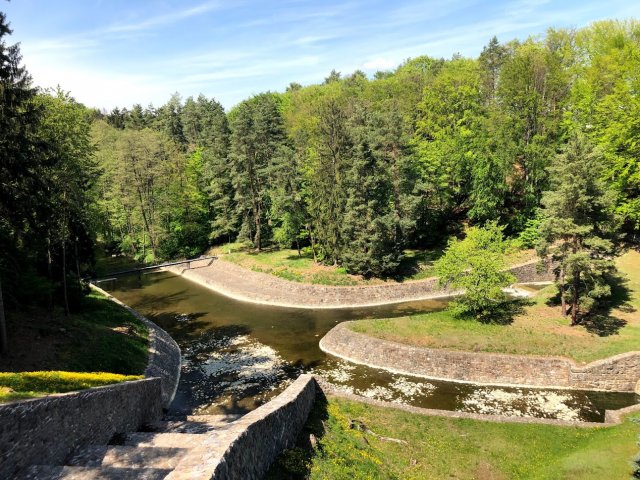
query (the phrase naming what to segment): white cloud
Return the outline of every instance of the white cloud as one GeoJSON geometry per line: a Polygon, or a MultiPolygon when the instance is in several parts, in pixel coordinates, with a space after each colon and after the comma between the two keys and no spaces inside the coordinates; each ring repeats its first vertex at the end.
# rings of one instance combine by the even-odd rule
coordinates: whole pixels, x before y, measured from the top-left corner
{"type": "Polygon", "coordinates": [[[209,1],[181,11],[174,11],[164,14],[153,16],[135,23],[125,24],[118,24],[107,27],[104,31],[105,33],[132,32],[149,29],[155,27],[170,24],[196,16],[204,14],[222,7],[222,3],[218,1],[209,1]]]}
{"type": "Polygon", "coordinates": [[[380,57],[368,61],[363,64],[362,68],[366,70],[387,70],[392,68],[396,66],[397,62],[387,58],[380,57]]]}

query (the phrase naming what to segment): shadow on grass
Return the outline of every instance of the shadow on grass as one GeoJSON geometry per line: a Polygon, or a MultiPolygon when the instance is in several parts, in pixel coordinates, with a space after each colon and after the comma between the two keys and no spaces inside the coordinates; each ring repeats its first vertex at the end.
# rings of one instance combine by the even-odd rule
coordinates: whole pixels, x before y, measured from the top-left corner
{"type": "Polygon", "coordinates": [[[318,390],[316,396],[316,400],[305,425],[298,437],[296,444],[293,448],[286,450],[277,457],[266,476],[264,480],[301,480],[309,478],[313,459],[322,448],[321,444],[316,441],[326,434],[324,424],[329,418],[327,407],[327,400],[324,394],[318,390]]]}
{"type": "Polygon", "coordinates": [[[401,281],[406,280],[416,275],[426,267],[430,266],[442,256],[444,252],[444,247],[439,247],[431,250],[419,251],[408,251],[404,254],[396,273],[390,277],[397,281],[401,281]]]}
{"type": "MultiPolygon", "coordinates": [[[[606,301],[602,301],[598,308],[582,317],[579,323],[590,333],[603,337],[614,335],[619,333],[620,329],[627,325],[626,321],[611,315],[612,311],[615,309],[628,313],[632,313],[636,310],[630,302],[631,298],[631,292],[628,286],[628,279],[620,273],[607,276],[607,282],[611,289],[611,295],[606,301]]],[[[546,305],[552,307],[559,307],[561,303],[560,293],[558,292],[547,300],[546,305]]]]}
{"type": "Polygon", "coordinates": [[[618,334],[620,329],[624,327],[627,323],[625,320],[606,315],[596,314],[591,314],[582,321],[582,324],[588,332],[597,335],[601,337],[605,337],[618,334]]]}
{"type": "Polygon", "coordinates": [[[622,274],[618,273],[609,277],[608,281],[611,287],[611,295],[609,303],[607,306],[611,309],[615,308],[628,313],[634,312],[635,308],[631,304],[631,291],[628,286],[629,280],[622,274]]]}
{"type": "Polygon", "coordinates": [[[504,325],[509,325],[513,323],[514,317],[524,313],[525,307],[532,305],[533,303],[529,298],[516,298],[505,301],[495,305],[490,309],[473,312],[464,312],[456,313],[456,308],[454,305],[452,309],[455,316],[463,320],[478,321],[485,324],[504,325]]]}

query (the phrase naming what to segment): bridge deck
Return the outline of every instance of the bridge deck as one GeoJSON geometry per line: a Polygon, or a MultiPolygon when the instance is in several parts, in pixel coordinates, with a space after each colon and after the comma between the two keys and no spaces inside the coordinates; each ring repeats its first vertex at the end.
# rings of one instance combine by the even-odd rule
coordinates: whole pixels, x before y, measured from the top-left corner
{"type": "Polygon", "coordinates": [[[191,263],[197,261],[210,260],[209,265],[218,257],[215,256],[203,256],[201,257],[184,260],[168,262],[125,270],[110,273],[100,278],[92,278],[91,281],[98,282],[112,279],[119,276],[135,273],[139,273],[145,271],[152,270],[164,267],[184,264],[188,264],[188,268],[191,268],[191,263]]]}

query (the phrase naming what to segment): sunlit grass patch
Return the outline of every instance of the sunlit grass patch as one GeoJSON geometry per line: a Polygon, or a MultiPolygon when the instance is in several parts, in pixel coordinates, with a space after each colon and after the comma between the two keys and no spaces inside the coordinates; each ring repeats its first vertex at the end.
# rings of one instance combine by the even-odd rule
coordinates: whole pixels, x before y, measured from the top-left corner
{"type": "Polygon", "coordinates": [[[630,478],[634,468],[633,459],[637,451],[636,441],[640,432],[640,414],[630,415],[622,425],[599,428],[585,428],[544,425],[488,422],[420,415],[389,408],[382,408],[330,397],[327,404],[317,402],[300,439],[312,434],[318,439],[315,446],[299,440],[297,447],[287,451],[277,459],[267,478],[282,480],[305,478],[316,480],[401,479],[511,479],[519,478],[584,480],[630,478]],[[366,426],[373,434],[351,427],[355,424],[366,426]],[[404,443],[381,439],[380,436],[396,439],[404,443]]]}
{"type": "Polygon", "coordinates": [[[488,324],[456,318],[448,311],[433,312],[397,318],[365,320],[354,323],[351,328],[358,332],[393,341],[426,347],[471,351],[531,355],[557,355],[569,357],[581,362],[587,362],[630,351],[640,351],[640,312],[633,309],[640,305],[640,253],[631,250],[617,260],[620,271],[627,278],[625,286],[628,291],[630,309],[622,310],[613,309],[610,316],[616,328],[606,334],[582,326],[570,327],[570,319],[562,317],[559,307],[549,302],[555,294],[555,286],[549,286],[539,291],[521,315],[516,316],[512,324],[506,325],[488,324]]]}
{"type": "Polygon", "coordinates": [[[137,380],[144,377],[137,375],[124,375],[102,372],[37,371],[39,372],[19,372],[15,373],[5,372],[0,372],[0,402],[38,397],[54,393],[61,393],[79,390],[127,381],[137,380]]]}

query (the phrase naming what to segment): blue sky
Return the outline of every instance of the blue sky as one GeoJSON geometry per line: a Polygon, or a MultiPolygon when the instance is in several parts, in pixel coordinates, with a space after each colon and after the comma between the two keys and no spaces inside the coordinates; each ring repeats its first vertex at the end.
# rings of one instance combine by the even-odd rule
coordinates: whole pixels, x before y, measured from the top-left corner
{"type": "Polygon", "coordinates": [[[580,27],[598,19],[640,17],[640,2],[629,0],[590,1],[498,0],[487,2],[468,0],[318,1],[294,0],[272,2],[252,0],[192,0],[188,1],[96,0],[14,0],[0,3],[0,10],[5,11],[14,31],[10,43],[20,42],[25,63],[37,85],[44,87],[59,85],[88,106],[110,109],[116,106],[130,106],[134,103],[161,105],[177,90],[184,97],[201,94],[218,99],[227,109],[251,95],[268,90],[283,91],[292,80],[304,85],[321,82],[333,68],[345,74],[360,69],[368,73],[395,67],[405,59],[424,54],[439,57],[449,57],[456,52],[475,57],[494,34],[502,41],[542,34],[549,27],[580,27]]]}

